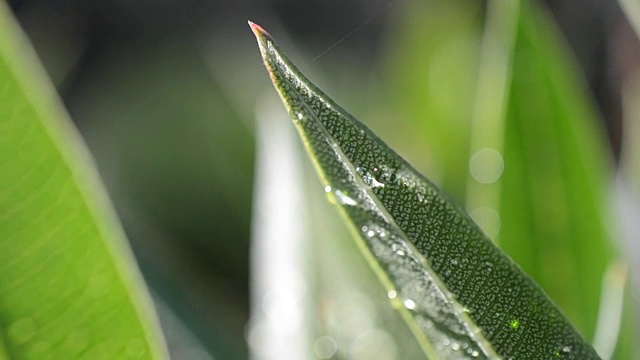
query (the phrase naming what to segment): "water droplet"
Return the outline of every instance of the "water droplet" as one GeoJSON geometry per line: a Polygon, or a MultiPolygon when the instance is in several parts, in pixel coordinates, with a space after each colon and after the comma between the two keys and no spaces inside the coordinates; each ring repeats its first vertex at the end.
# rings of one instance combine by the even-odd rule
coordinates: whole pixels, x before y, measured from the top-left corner
{"type": "Polygon", "coordinates": [[[473,357],[477,357],[479,356],[479,352],[475,350],[471,353],[472,358],[473,357]]]}
{"type": "Polygon", "coordinates": [[[339,190],[335,190],[335,194],[340,204],[345,205],[354,206],[358,204],[355,200],[339,190]]]}
{"type": "Polygon", "coordinates": [[[368,227],[366,226],[362,226],[361,230],[364,232],[366,232],[368,229],[368,227]]]}
{"type": "Polygon", "coordinates": [[[415,309],[416,305],[416,304],[413,300],[409,299],[407,299],[403,302],[404,305],[407,309],[411,310],[415,309]]]}
{"type": "Polygon", "coordinates": [[[372,230],[370,230],[367,232],[367,236],[370,238],[374,236],[375,234],[376,233],[372,230]]]}
{"type": "Polygon", "coordinates": [[[331,186],[325,186],[324,191],[327,193],[331,192],[332,190],[331,186]]]}
{"type": "Polygon", "coordinates": [[[297,112],[297,116],[298,120],[301,120],[299,121],[303,120],[303,115],[300,111],[298,114],[297,112]]]}
{"type": "MultiPolygon", "coordinates": [[[[366,175],[362,175],[362,179],[365,184],[373,188],[378,188],[383,187],[386,185],[382,182],[377,180],[372,174],[368,173],[364,174],[366,175]]],[[[355,170],[358,171],[359,167],[355,170]]],[[[376,168],[375,167],[374,172],[376,168]]]]}
{"type": "Polygon", "coordinates": [[[321,359],[328,359],[334,356],[337,350],[337,342],[333,337],[329,336],[321,336],[315,341],[314,346],[314,351],[317,357],[321,359]]]}
{"type": "Polygon", "coordinates": [[[391,299],[395,299],[397,296],[397,292],[394,290],[390,290],[387,294],[388,298],[391,299]]]}
{"type": "Polygon", "coordinates": [[[446,339],[443,339],[442,343],[446,346],[448,346],[450,344],[450,340],[448,338],[444,338],[446,339]]]}
{"type": "Polygon", "coordinates": [[[456,351],[460,350],[460,346],[457,342],[453,342],[455,343],[452,343],[451,348],[455,351],[456,351]]]}
{"type": "Polygon", "coordinates": [[[26,343],[30,340],[36,335],[37,331],[37,326],[35,322],[32,318],[24,318],[14,322],[8,327],[7,331],[8,335],[15,343],[20,344],[26,343]]]}
{"type": "Polygon", "coordinates": [[[568,346],[564,346],[566,347],[563,347],[562,351],[566,353],[570,353],[571,352],[571,348],[568,346]]]}
{"type": "Polygon", "coordinates": [[[384,183],[380,182],[373,177],[371,177],[370,186],[374,188],[384,187],[385,185],[384,183]]]}
{"type": "Polygon", "coordinates": [[[503,159],[500,153],[494,149],[490,148],[483,148],[475,153],[471,158],[469,165],[469,171],[476,181],[483,184],[490,184],[496,182],[502,174],[504,169],[504,164],[503,159]]]}

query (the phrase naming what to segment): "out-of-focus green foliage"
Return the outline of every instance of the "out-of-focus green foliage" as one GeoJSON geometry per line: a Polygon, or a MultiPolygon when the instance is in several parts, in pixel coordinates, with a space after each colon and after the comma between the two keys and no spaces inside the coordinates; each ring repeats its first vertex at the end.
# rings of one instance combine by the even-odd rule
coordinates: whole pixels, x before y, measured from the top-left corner
{"type": "Polygon", "coordinates": [[[608,157],[603,142],[603,131],[598,126],[595,110],[589,102],[584,82],[579,78],[566,53],[559,45],[553,25],[540,10],[523,1],[513,58],[512,80],[509,92],[504,155],[505,169],[502,179],[501,210],[502,226],[499,243],[528,272],[537,278],[550,295],[564,308],[567,314],[588,337],[593,336],[597,318],[601,282],[607,266],[614,261],[612,244],[607,229],[609,208],[606,202],[612,175],[608,157]]]}
{"type": "MultiPolygon", "coordinates": [[[[247,17],[269,26],[281,40],[285,29],[290,31],[289,49],[308,62],[302,69],[323,87],[342,101],[415,166],[439,184],[462,205],[469,197],[470,120],[474,119],[486,19],[489,9],[485,3],[468,0],[405,0],[391,3],[329,1],[311,10],[309,3],[291,1],[263,2],[254,7],[244,2],[170,0],[158,5],[112,1],[93,3],[69,1],[74,6],[53,6],[44,0],[26,1],[10,1],[92,151],[148,283],[216,358],[246,358],[244,327],[248,317],[248,266],[251,187],[253,168],[251,118],[258,95],[269,87],[255,54],[255,42],[245,27],[247,17]],[[310,61],[327,49],[319,59],[310,61]]],[[[581,289],[563,288],[562,282],[578,269],[589,274],[608,265],[610,245],[600,246],[603,256],[594,255],[587,242],[571,235],[580,221],[598,233],[602,223],[592,214],[610,209],[594,208],[583,198],[582,221],[573,215],[557,229],[563,237],[526,236],[526,243],[504,235],[525,224],[551,233],[551,223],[541,225],[524,199],[534,199],[539,180],[553,184],[551,191],[568,199],[566,190],[577,194],[582,187],[567,181],[586,169],[609,171],[600,143],[601,129],[588,128],[598,117],[592,109],[594,100],[584,96],[579,66],[570,57],[547,13],[536,15],[527,8],[540,2],[527,1],[521,8],[508,70],[515,76],[507,82],[503,157],[505,166],[500,185],[500,243],[540,281],[550,281],[548,292],[581,327],[586,337],[592,337],[600,280],[593,278],[581,289]],[[571,153],[549,160],[524,148],[541,141],[541,148],[566,148],[571,153]],[[595,145],[601,150],[577,149],[568,143],[574,127],[587,128],[583,146],[595,145]],[[515,157],[535,161],[518,169],[513,168],[515,157]],[[597,267],[583,270],[583,262],[595,256],[597,267]],[[538,242],[559,247],[557,252],[546,248],[537,253],[538,242]],[[532,101],[542,104],[539,108],[527,107],[528,91],[532,101]],[[581,159],[600,159],[581,167],[581,159]],[[535,119],[536,124],[524,124],[519,118],[535,119]],[[533,114],[552,112],[544,120],[533,114]],[[541,75],[529,77],[522,69],[541,75]],[[525,170],[544,173],[526,175],[525,170]]],[[[386,354],[399,359],[413,345],[403,321],[385,307],[385,294],[352,247],[345,246],[344,229],[326,217],[334,211],[322,203],[311,203],[310,216],[317,228],[310,253],[318,270],[318,281],[307,284],[318,297],[319,336],[334,337],[338,344],[334,358],[371,359],[365,348],[394,339],[386,354]],[[371,311],[353,311],[354,298],[371,311]],[[365,331],[372,320],[374,331],[365,331]]],[[[590,4],[565,1],[566,6],[554,6],[554,12],[566,8],[573,18],[588,19],[592,34],[602,27],[602,21],[584,12],[590,4]]],[[[607,63],[607,73],[617,66],[605,59],[620,46],[611,42],[596,54],[607,63]]],[[[550,210],[572,213],[574,205],[560,199],[550,210]]],[[[180,359],[192,359],[202,355],[196,350],[171,354],[180,359]]],[[[604,37],[581,39],[588,44],[600,44],[604,37]]],[[[584,61],[576,35],[571,44],[584,61]]],[[[605,187],[611,185],[600,174],[594,181],[605,187]]],[[[322,189],[309,187],[310,197],[318,196],[322,189]]],[[[572,31],[574,23],[564,21],[563,29],[572,31]]],[[[634,331],[624,330],[621,335],[633,338],[634,331]]],[[[610,92],[606,85],[598,84],[600,92],[610,92]]],[[[632,126],[624,126],[624,134],[629,137],[632,126]]],[[[582,142],[582,134],[573,133],[574,140],[582,142]]],[[[609,12],[600,15],[616,23],[609,12]]],[[[599,195],[589,189],[597,203],[599,195]]],[[[486,97],[495,93],[484,88],[486,97]]]]}
{"type": "Polygon", "coordinates": [[[115,61],[103,65],[94,75],[85,79],[70,96],[70,110],[74,116],[83,120],[79,128],[90,143],[127,230],[131,233],[133,245],[149,282],[175,311],[182,316],[214,355],[227,359],[241,359],[247,357],[243,339],[247,294],[243,294],[229,282],[247,283],[253,149],[251,132],[213,77],[202,55],[188,39],[178,37],[158,44],[139,44],[134,52],[127,48],[118,49],[115,61]]]}
{"type": "MultiPolygon", "coordinates": [[[[505,170],[502,180],[500,245],[529,273],[536,278],[545,289],[563,308],[566,314],[587,337],[592,339],[595,334],[601,297],[602,283],[607,267],[617,260],[612,237],[611,181],[613,177],[611,160],[604,143],[604,132],[599,122],[591,99],[586,92],[586,86],[548,16],[533,4],[523,1],[514,52],[511,88],[509,94],[504,154],[505,170]]],[[[631,357],[635,330],[631,327],[625,327],[618,348],[617,358],[626,359],[631,357]]],[[[634,318],[626,306],[623,319],[634,318]]]]}
{"type": "Polygon", "coordinates": [[[165,359],[164,347],[146,288],[141,280],[119,226],[105,201],[103,192],[92,165],[52,87],[5,4],[0,4],[0,130],[0,162],[2,170],[0,178],[0,331],[5,357],[13,359],[107,359],[112,358],[165,359]]]}
{"type": "MultiPolygon", "coordinates": [[[[611,210],[608,204],[611,190],[612,169],[609,156],[604,144],[604,133],[583,79],[548,14],[532,1],[522,1],[517,20],[514,49],[510,61],[511,67],[507,90],[503,150],[499,149],[505,165],[500,181],[499,222],[498,244],[531,275],[560,306],[586,337],[593,339],[599,310],[602,281],[605,271],[616,259],[611,233],[611,210]]],[[[393,103],[397,93],[400,113],[409,109],[416,124],[426,123],[432,126],[424,136],[438,139],[429,143],[430,151],[428,158],[438,158],[433,169],[436,181],[456,199],[464,199],[465,181],[476,181],[467,177],[470,161],[469,144],[472,114],[467,86],[473,87],[477,77],[467,83],[456,82],[460,75],[476,72],[480,57],[478,53],[468,50],[468,62],[450,57],[442,69],[432,65],[431,59],[437,57],[447,46],[435,47],[425,39],[437,32],[445,35],[465,28],[450,20],[452,31],[446,25],[429,19],[428,15],[419,17],[413,22],[400,20],[399,32],[390,38],[417,39],[388,53],[384,69],[390,76],[391,91],[387,93],[393,103]],[[437,114],[433,110],[435,100],[419,100],[418,95],[429,94],[431,88],[447,93],[431,97],[437,100],[449,96],[460,100],[460,106],[453,111],[437,114]],[[423,78],[439,69],[442,87],[430,86],[428,81],[412,79],[423,78]],[[459,174],[451,181],[445,174],[459,174]],[[451,128],[459,128],[457,135],[451,132],[451,128]],[[410,102],[404,99],[413,91],[410,102]]],[[[442,6],[457,9],[446,18],[456,19],[469,14],[470,8],[455,2],[444,6],[435,1],[419,5],[409,2],[410,13],[437,12],[442,6]]],[[[623,338],[635,333],[632,327],[625,327],[617,358],[624,359],[630,343],[623,338]]],[[[467,40],[458,43],[476,44],[479,35],[476,27],[461,35],[467,40]]],[[[474,17],[466,19],[467,26],[475,25],[474,17]]],[[[478,87],[477,92],[492,90],[478,87]]],[[[627,313],[625,319],[634,318],[627,313]]]]}
{"type": "Polygon", "coordinates": [[[469,121],[472,110],[476,84],[482,26],[481,4],[474,1],[405,1],[393,15],[391,26],[392,31],[385,36],[385,49],[380,60],[382,95],[385,99],[384,104],[392,107],[383,112],[377,107],[379,114],[371,113],[376,128],[393,143],[397,143],[398,150],[420,169],[424,171],[455,199],[462,203],[465,197],[466,180],[468,176],[469,132],[469,121]]]}

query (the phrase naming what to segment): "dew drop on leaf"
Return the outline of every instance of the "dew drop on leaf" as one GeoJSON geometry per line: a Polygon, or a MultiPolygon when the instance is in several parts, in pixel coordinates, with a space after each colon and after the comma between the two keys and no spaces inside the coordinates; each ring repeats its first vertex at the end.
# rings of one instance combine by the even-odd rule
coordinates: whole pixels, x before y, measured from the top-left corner
{"type": "Polygon", "coordinates": [[[409,299],[407,299],[403,302],[404,305],[407,309],[411,310],[415,309],[416,305],[416,304],[413,300],[409,299]]]}
{"type": "Polygon", "coordinates": [[[354,199],[350,197],[346,194],[339,190],[335,190],[335,194],[340,204],[345,205],[354,206],[358,204],[354,199]]]}
{"type": "MultiPolygon", "coordinates": [[[[306,142],[308,152],[323,180],[340,188],[325,187],[330,201],[341,206],[341,214],[346,222],[361,230],[358,240],[372,267],[379,268],[378,277],[395,290],[387,291],[387,297],[402,300],[398,310],[417,335],[427,355],[434,350],[441,359],[476,358],[530,358],[545,359],[563,351],[563,346],[571,346],[571,353],[582,359],[597,359],[595,352],[562,316],[528,277],[485,236],[458,206],[364,127],[306,79],[282,53],[271,37],[259,28],[253,26],[268,72],[306,142]],[[530,301],[540,309],[536,315],[549,326],[544,337],[534,327],[523,325],[530,301]],[[530,345],[526,347],[500,342],[501,332],[493,331],[499,325],[515,335],[511,340],[530,345]],[[523,285],[523,291],[503,291],[502,282],[523,285]],[[547,340],[564,337],[561,347],[547,340]],[[524,300],[522,293],[530,294],[531,300],[524,300]],[[464,309],[464,305],[473,306],[474,312],[464,309]],[[500,346],[498,353],[493,347],[493,341],[500,346]]],[[[500,180],[504,166],[502,155],[494,149],[484,149],[474,155],[469,170],[479,183],[491,183],[500,180]]],[[[357,346],[348,346],[340,352],[352,359],[384,358],[375,350],[383,341],[382,332],[367,337],[359,330],[353,332],[354,339],[360,339],[357,346]],[[369,343],[363,339],[375,339],[369,343]]],[[[491,239],[499,235],[502,221],[495,210],[487,207],[470,215],[491,239]]],[[[363,325],[353,328],[372,330],[369,316],[350,323],[363,325]]],[[[342,321],[357,312],[349,308],[342,321]]]]}

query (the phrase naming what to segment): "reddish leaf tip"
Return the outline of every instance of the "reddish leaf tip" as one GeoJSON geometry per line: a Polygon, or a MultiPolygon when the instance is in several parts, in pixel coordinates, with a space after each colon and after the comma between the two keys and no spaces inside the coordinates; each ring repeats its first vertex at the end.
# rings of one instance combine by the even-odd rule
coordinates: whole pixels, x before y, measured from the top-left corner
{"type": "Polygon", "coordinates": [[[249,20],[248,23],[252,30],[256,36],[264,36],[269,34],[259,25],[249,20]]]}

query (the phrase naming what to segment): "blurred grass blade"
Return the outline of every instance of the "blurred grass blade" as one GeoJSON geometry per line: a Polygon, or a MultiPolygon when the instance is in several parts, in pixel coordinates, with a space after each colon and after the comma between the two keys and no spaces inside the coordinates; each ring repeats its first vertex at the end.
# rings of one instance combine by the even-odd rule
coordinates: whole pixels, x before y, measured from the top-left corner
{"type": "Polygon", "coordinates": [[[310,328],[307,304],[308,298],[306,286],[309,271],[306,267],[305,251],[308,228],[303,201],[304,196],[301,160],[295,150],[295,135],[287,122],[286,115],[274,93],[260,103],[256,113],[257,157],[256,162],[251,257],[252,278],[251,291],[251,321],[248,339],[251,351],[251,358],[255,360],[304,359],[312,348],[309,344],[310,328]]]}
{"type": "MultiPolygon", "coordinates": [[[[617,260],[614,248],[611,222],[614,218],[609,201],[611,194],[611,161],[593,102],[588,96],[588,88],[549,14],[533,1],[522,1],[514,51],[512,77],[505,132],[504,170],[502,178],[500,247],[507,253],[546,290],[576,327],[589,339],[593,339],[602,295],[602,281],[608,266],[617,260]]],[[[628,324],[633,318],[626,308],[616,358],[625,359],[635,352],[633,343],[636,336],[632,326],[628,324]]]]}
{"type": "Polygon", "coordinates": [[[505,3],[499,0],[488,1],[486,21],[481,52],[475,102],[471,117],[469,148],[470,146],[469,167],[465,205],[471,217],[483,230],[486,235],[498,245],[499,221],[499,208],[501,183],[500,178],[503,166],[502,156],[504,139],[504,132],[512,59],[520,1],[516,0],[505,3]]]}
{"type": "Polygon", "coordinates": [[[440,1],[435,0],[400,2],[392,13],[384,50],[380,53],[381,57],[380,71],[383,76],[383,97],[374,105],[369,115],[377,128],[388,130],[389,136],[385,137],[419,169],[425,173],[448,194],[461,203],[465,200],[467,187],[469,143],[470,134],[469,123],[474,105],[474,94],[477,87],[478,67],[480,60],[482,23],[484,12],[483,3],[472,0],[440,1]],[[390,110],[394,114],[395,122],[378,114],[387,114],[390,110]]]}
{"type": "Polygon", "coordinates": [[[633,28],[639,40],[640,38],[640,3],[636,0],[617,0],[626,17],[628,21],[633,28]]]}
{"type": "MultiPolygon", "coordinates": [[[[617,230],[610,222],[614,217],[608,204],[611,170],[603,131],[580,71],[551,16],[531,0],[520,0],[518,11],[510,11],[503,3],[498,11],[487,7],[484,37],[502,38],[498,55],[510,57],[508,65],[497,69],[477,57],[451,53],[444,69],[441,62],[433,60],[440,51],[428,41],[452,41],[442,35],[468,27],[473,28],[462,35],[469,42],[473,41],[476,19],[468,15],[469,7],[448,5],[448,26],[428,17],[437,7],[427,1],[414,6],[395,22],[402,25],[399,32],[389,38],[390,49],[382,52],[393,59],[388,68],[387,99],[402,105],[393,109],[394,113],[407,114],[407,122],[426,124],[415,136],[404,135],[409,139],[424,134],[429,143],[420,153],[430,152],[442,165],[445,176],[437,184],[457,199],[464,200],[473,218],[485,223],[487,236],[498,235],[500,248],[512,257],[546,292],[587,339],[594,339],[604,272],[610,263],[617,261],[611,230],[617,230]],[[452,89],[457,73],[469,74],[476,63],[480,63],[477,85],[460,83],[452,89]],[[464,85],[478,89],[476,110],[458,114],[467,107],[464,85]],[[458,108],[439,112],[432,111],[434,99],[454,97],[458,108]],[[497,109],[478,125],[462,119],[477,119],[482,106],[497,109]],[[501,89],[486,84],[496,84],[496,73],[511,71],[501,89]],[[480,129],[484,141],[478,145],[469,145],[477,135],[462,130],[473,127],[474,132],[480,129]],[[435,86],[429,83],[423,73],[445,74],[435,86]],[[467,184],[467,194],[461,193],[459,178],[477,184],[467,184]],[[472,150],[462,158],[451,155],[471,146],[472,150]],[[494,126],[500,121],[498,108],[505,107],[501,126],[494,126]],[[499,96],[506,89],[506,98],[499,96]],[[492,20],[499,25],[490,27],[492,20]],[[454,126],[460,130],[452,133],[454,126]],[[472,63],[463,66],[465,60],[472,63]],[[480,104],[489,101],[495,104],[480,104]]],[[[625,306],[622,327],[614,359],[625,359],[634,352],[633,343],[636,336],[632,326],[632,306],[625,306]]],[[[483,52],[488,53],[492,62],[505,64],[495,59],[496,52],[483,52]]],[[[438,173],[427,169],[429,175],[438,173]]]]}
{"type": "Polygon", "coordinates": [[[612,263],[608,268],[602,281],[602,288],[600,306],[596,331],[594,338],[593,345],[603,359],[611,359],[615,351],[617,345],[624,305],[625,290],[627,279],[627,268],[623,264],[617,263],[612,263]]]}
{"type": "Polygon", "coordinates": [[[106,202],[103,190],[80,142],[43,71],[5,3],[0,3],[0,163],[2,167],[0,178],[0,331],[7,356],[13,359],[96,359],[119,358],[156,359],[165,358],[166,353],[149,297],[124,240],[123,234],[106,202]]]}
{"type": "Polygon", "coordinates": [[[257,25],[250,23],[258,41],[265,65],[299,132],[322,180],[330,200],[335,203],[366,258],[388,291],[388,295],[414,334],[427,357],[443,359],[458,358],[599,359],[595,352],[533,281],[526,275],[483,234],[464,212],[443,193],[390,149],[368,129],[336,104],[306,79],[279,49],[272,38],[257,25]]]}

